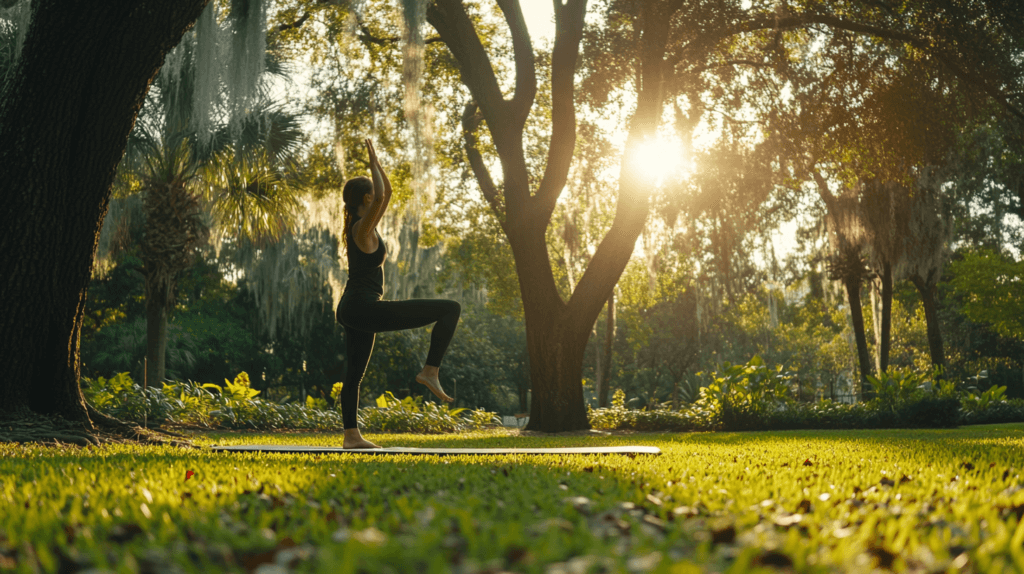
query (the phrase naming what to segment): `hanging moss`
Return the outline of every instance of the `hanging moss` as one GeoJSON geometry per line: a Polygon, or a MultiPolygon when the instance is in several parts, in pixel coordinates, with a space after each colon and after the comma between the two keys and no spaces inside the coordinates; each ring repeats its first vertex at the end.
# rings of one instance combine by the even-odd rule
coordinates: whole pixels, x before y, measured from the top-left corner
{"type": "Polygon", "coordinates": [[[27,0],[5,0],[0,3],[0,90],[6,81],[8,75],[14,69],[14,65],[18,59],[31,18],[31,2],[27,0]]]}
{"type": "Polygon", "coordinates": [[[221,87],[221,79],[222,59],[220,54],[223,32],[218,24],[216,2],[210,2],[196,21],[194,36],[194,86],[192,97],[191,129],[197,136],[202,145],[208,145],[214,134],[215,116],[222,92],[221,87]]]}
{"type": "Polygon", "coordinates": [[[261,77],[266,68],[266,44],[267,0],[232,0],[229,19],[231,36],[229,62],[225,72],[228,95],[228,106],[230,113],[230,132],[236,140],[241,130],[241,119],[258,95],[261,77]]]}
{"type": "Polygon", "coordinates": [[[434,199],[434,183],[431,172],[433,161],[433,106],[422,102],[420,93],[423,72],[424,40],[422,31],[425,21],[426,2],[422,0],[402,0],[403,32],[403,61],[404,115],[409,127],[410,140],[409,155],[412,177],[413,199],[408,206],[411,215],[418,216],[434,199]]]}
{"type": "Polygon", "coordinates": [[[328,231],[313,229],[289,235],[274,243],[257,250],[253,244],[243,244],[239,252],[246,279],[245,285],[253,294],[258,311],[257,323],[259,328],[269,339],[294,338],[302,339],[307,336],[317,314],[321,313],[329,282],[341,273],[337,257],[337,241],[328,231]]]}

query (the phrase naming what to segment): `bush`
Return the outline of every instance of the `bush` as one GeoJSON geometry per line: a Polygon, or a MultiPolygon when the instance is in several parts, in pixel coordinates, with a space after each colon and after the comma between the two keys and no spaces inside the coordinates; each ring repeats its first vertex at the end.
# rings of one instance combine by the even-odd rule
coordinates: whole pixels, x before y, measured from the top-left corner
{"type": "MultiPolygon", "coordinates": [[[[151,424],[171,423],[205,428],[266,430],[291,429],[340,430],[344,428],[341,414],[328,406],[325,400],[308,396],[305,403],[277,403],[259,398],[260,391],[251,388],[248,374],[243,372],[221,386],[190,381],[163,385],[161,389],[147,389],[146,394],[125,371],[110,379],[83,380],[83,391],[88,401],[100,411],[124,420],[141,424],[146,413],[151,424]]],[[[361,408],[357,414],[360,424],[364,430],[376,432],[406,432],[437,433],[479,429],[501,423],[495,413],[482,410],[456,409],[410,397],[401,401],[388,392],[377,399],[377,406],[361,408]]],[[[339,395],[341,385],[336,385],[331,396],[339,395]]]]}
{"type": "Polygon", "coordinates": [[[447,405],[423,401],[423,398],[410,396],[399,401],[389,390],[376,399],[376,407],[361,408],[358,415],[360,425],[363,430],[374,432],[395,432],[440,433],[478,429],[488,425],[501,424],[495,413],[484,411],[473,411],[463,408],[449,409],[447,405]]]}
{"type": "Polygon", "coordinates": [[[625,394],[618,390],[610,408],[590,411],[591,426],[602,429],[683,431],[690,430],[729,430],[866,429],[895,428],[948,428],[963,424],[1024,421],[1024,400],[1005,401],[997,387],[980,395],[959,393],[954,384],[941,378],[941,372],[917,373],[907,369],[891,369],[879,377],[869,377],[877,396],[869,402],[847,404],[824,401],[816,403],[799,403],[788,396],[790,375],[780,367],[769,368],[756,356],[744,365],[725,364],[722,370],[713,374],[709,385],[700,389],[698,400],[677,412],[661,408],[650,410],[630,410],[625,408],[625,394]]]}
{"type": "Polygon", "coordinates": [[[701,389],[699,401],[704,409],[717,414],[723,428],[729,430],[747,430],[762,429],[769,420],[780,411],[789,409],[794,402],[788,395],[788,383],[793,375],[783,371],[782,365],[774,369],[768,368],[759,356],[754,356],[746,365],[735,365],[725,362],[722,373],[715,373],[711,384],[701,389]]]}
{"type": "Polygon", "coordinates": [[[593,428],[606,430],[673,431],[708,430],[713,428],[714,417],[712,413],[695,405],[681,411],[672,411],[665,405],[661,405],[657,408],[635,410],[626,408],[625,392],[618,388],[613,395],[610,408],[588,409],[590,423],[593,428]]]}
{"type": "Polygon", "coordinates": [[[1024,421],[1024,399],[1005,399],[1006,386],[994,386],[981,393],[966,391],[961,402],[960,420],[961,424],[989,424],[1024,421]]]}
{"type": "Polygon", "coordinates": [[[100,377],[94,380],[83,377],[81,386],[83,394],[89,403],[102,412],[123,420],[142,423],[146,414],[148,422],[158,425],[168,420],[171,412],[182,406],[168,400],[160,389],[150,387],[144,392],[140,386],[135,384],[127,372],[122,372],[108,379],[100,377]]]}

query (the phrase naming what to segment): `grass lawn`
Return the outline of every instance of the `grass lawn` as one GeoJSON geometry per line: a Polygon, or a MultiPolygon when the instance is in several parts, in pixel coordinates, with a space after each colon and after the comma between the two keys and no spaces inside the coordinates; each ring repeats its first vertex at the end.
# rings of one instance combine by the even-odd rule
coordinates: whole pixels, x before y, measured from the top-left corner
{"type": "MultiPolygon", "coordinates": [[[[534,437],[501,430],[455,435],[368,435],[370,439],[389,446],[526,447],[639,444],[660,446],[663,456],[553,456],[425,457],[405,456],[237,454],[159,447],[56,448],[0,444],[0,571],[49,572],[91,568],[121,572],[475,572],[487,571],[558,572],[746,572],[759,568],[805,572],[892,570],[922,572],[1024,572],[1024,424],[961,428],[957,430],[658,434],[534,437]]],[[[197,444],[282,443],[341,445],[341,435],[218,433],[195,436],[197,444]]]]}

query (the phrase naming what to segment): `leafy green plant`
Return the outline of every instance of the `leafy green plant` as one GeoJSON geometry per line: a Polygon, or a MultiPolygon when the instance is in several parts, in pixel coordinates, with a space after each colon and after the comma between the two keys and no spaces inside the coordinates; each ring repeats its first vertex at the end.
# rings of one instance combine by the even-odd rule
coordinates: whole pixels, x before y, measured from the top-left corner
{"type": "Polygon", "coordinates": [[[759,356],[754,356],[745,365],[724,363],[722,370],[713,374],[711,384],[701,390],[698,402],[702,407],[718,414],[723,428],[730,430],[746,430],[763,428],[765,419],[775,412],[785,408],[794,401],[788,396],[789,388],[788,383],[794,374],[784,371],[781,365],[773,369],[768,367],[759,356]]]}
{"type": "Polygon", "coordinates": [[[122,372],[108,379],[101,377],[94,379],[82,378],[82,393],[90,403],[99,410],[120,419],[141,424],[145,420],[153,424],[161,424],[169,419],[172,412],[181,406],[174,401],[168,400],[160,389],[148,388],[144,391],[139,385],[135,384],[128,372],[122,372]]]}
{"type": "Polygon", "coordinates": [[[1005,401],[1006,386],[993,386],[983,392],[979,393],[968,392],[964,394],[961,403],[963,410],[969,413],[978,413],[989,409],[996,403],[1005,401]]]}
{"type": "Polygon", "coordinates": [[[496,414],[485,411],[470,411],[464,408],[451,409],[447,406],[425,401],[419,396],[410,396],[400,400],[390,392],[386,392],[375,399],[376,407],[361,408],[358,414],[361,429],[372,432],[402,432],[439,433],[480,428],[499,422],[496,414]],[[465,412],[469,416],[462,416],[465,412]]]}
{"type": "Polygon", "coordinates": [[[667,404],[663,404],[654,409],[627,409],[625,392],[618,388],[613,395],[610,407],[598,409],[588,408],[590,424],[593,428],[609,430],[664,430],[673,431],[710,430],[714,425],[715,416],[701,405],[695,403],[680,411],[670,411],[667,404]]]}

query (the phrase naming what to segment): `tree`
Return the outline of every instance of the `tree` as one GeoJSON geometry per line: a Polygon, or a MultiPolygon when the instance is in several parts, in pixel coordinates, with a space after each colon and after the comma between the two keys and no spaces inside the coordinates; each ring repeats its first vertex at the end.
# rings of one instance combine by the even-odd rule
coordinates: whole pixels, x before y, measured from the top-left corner
{"type": "Polygon", "coordinates": [[[964,253],[962,258],[952,264],[953,278],[951,282],[956,294],[964,298],[963,313],[973,321],[990,325],[998,334],[1009,338],[1024,339],[1024,262],[1014,260],[1006,255],[990,250],[964,253]]]}
{"type": "Polygon", "coordinates": [[[151,81],[169,51],[198,17],[206,0],[144,1],[73,5],[51,0],[40,0],[31,4],[32,16],[15,67],[0,96],[0,141],[7,142],[0,151],[0,191],[7,201],[0,219],[0,249],[5,255],[0,272],[0,296],[6,303],[0,326],[0,408],[3,416],[57,415],[93,431],[93,423],[118,424],[86,406],[79,388],[79,335],[83,319],[84,301],[100,227],[109,201],[115,169],[151,81]]]}
{"type": "MultiPolygon", "coordinates": [[[[467,105],[463,123],[467,158],[482,191],[507,236],[515,258],[525,312],[534,392],[530,429],[552,431],[587,427],[580,384],[582,351],[598,313],[624,269],[650,210],[650,192],[633,160],[643,141],[653,139],[668,98],[685,92],[707,68],[721,46],[736,36],[760,30],[774,32],[817,25],[881,38],[883,44],[909,44],[966,77],[963,54],[933,47],[932,40],[948,32],[929,10],[908,7],[897,13],[854,2],[842,7],[844,16],[822,11],[818,4],[776,10],[760,4],[744,9],[737,5],[706,7],[675,1],[632,3],[609,2],[608,10],[633,39],[626,52],[609,51],[605,62],[610,75],[635,79],[636,106],[629,120],[625,154],[621,166],[615,220],[567,301],[560,296],[545,247],[545,234],[570,167],[575,140],[576,110],[573,87],[586,7],[584,0],[555,4],[556,33],[550,68],[551,134],[543,173],[530,173],[523,148],[524,127],[536,99],[538,87],[534,54],[519,4],[514,0],[498,0],[511,38],[515,64],[515,87],[513,96],[505,98],[492,61],[461,1],[437,0],[428,7],[427,17],[460,65],[463,80],[474,99],[467,105]],[[502,183],[495,182],[478,147],[478,129],[485,123],[502,168],[502,183]]],[[[1008,22],[994,32],[981,33],[969,9],[953,6],[957,27],[951,31],[998,65],[1013,61],[1011,55],[984,47],[989,34],[1003,32],[1008,22]]],[[[1017,110],[989,78],[979,80],[979,88],[1011,110],[1017,110]]]]}

